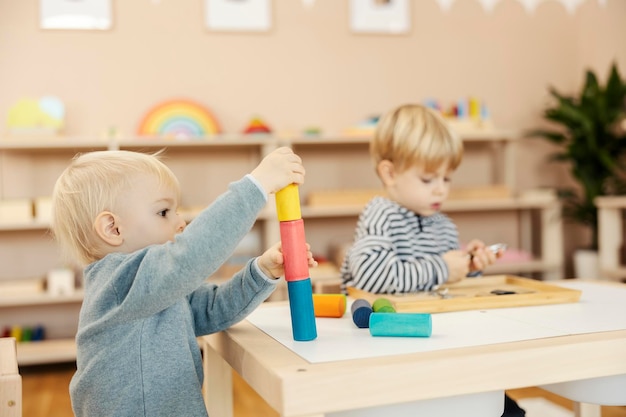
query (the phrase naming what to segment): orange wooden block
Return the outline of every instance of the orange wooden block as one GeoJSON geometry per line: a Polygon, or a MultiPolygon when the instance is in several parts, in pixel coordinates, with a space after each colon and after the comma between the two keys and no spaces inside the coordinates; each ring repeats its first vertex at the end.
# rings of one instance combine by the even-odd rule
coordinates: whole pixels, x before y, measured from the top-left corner
{"type": "Polygon", "coordinates": [[[345,294],[313,294],[314,313],[316,317],[328,317],[339,318],[343,316],[346,310],[346,305],[347,303],[345,294]]]}

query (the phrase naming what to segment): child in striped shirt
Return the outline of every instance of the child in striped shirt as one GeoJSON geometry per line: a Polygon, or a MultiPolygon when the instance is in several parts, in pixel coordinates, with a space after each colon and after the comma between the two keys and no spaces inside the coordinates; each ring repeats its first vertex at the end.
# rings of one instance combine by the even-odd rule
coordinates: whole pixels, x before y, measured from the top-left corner
{"type": "Polygon", "coordinates": [[[470,273],[481,270],[495,262],[496,256],[479,239],[471,240],[465,249],[461,251],[457,227],[441,210],[450,190],[450,176],[460,164],[463,153],[463,141],[452,132],[436,112],[421,105],[403,105],[384,115],[379,122],[369,149],[378,175],[386,191],[387,197],[376,196],[367,204],[358,221],[354,243],[347,253],[341,269],[343,284],[374,293],[389,294],[428,291],[439,284],[459,282],[470,273]]]}
{"type": "MultiPolygon", "coordinates": [[[[462,140],[452,132],[437,113],[421,105],[403,105],[384,115],[379,122],[370,147],[370,153],[387,195],[373,198],[365,207],[358,220],[354,243],[347,253],[341,269],[344,290],[349,286],[375,293],[388,294],[427,291],[440,284],[459,282],[472,272],[476,272],[495,262],[497,256],[482,241],[475,239],[469,242],[465,249],[461,250],[456,225],[440,211],[450,191],[450,176],[461,163],[463,152],[462,140]]],[[[509,396],[505,395],[502,417],[525,417],[525,411],[509,396]]]]}

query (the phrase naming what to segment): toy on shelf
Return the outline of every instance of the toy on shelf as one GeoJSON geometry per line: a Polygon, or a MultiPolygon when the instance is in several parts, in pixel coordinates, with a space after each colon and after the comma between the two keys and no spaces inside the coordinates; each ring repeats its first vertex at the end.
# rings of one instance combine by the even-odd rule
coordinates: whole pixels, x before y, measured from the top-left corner
{"type": "Polygon", "coordinates": [[[314,126],[311,126],[304,128],[302,132],[303,136],[308,137],[316,137],[321,136],[323,132],[321,127],[314,126]]]}
{"type": "Polygon", "coordinates": [[[471,97],[467,99],[460,99],[446,110],[436,100],[430,99],[423,102],[425,106],[436,110],[442,113],[448,124],[452,129],[460,133],[464,133],[478,131],[492,130],[494,127],[490,117],[489,111],[485,103],[475,97],[471,97]]]}
{"type": "Polygon", "coordinates": [[[150,109],[140,122],[137,133],[141,136],[158,136],[183,140],[203,137],[220,133],[221,129],[219,123],[209,109],[194,101],[186,99],[175,99],[160,103],[150,109]]]}
{"type": "Polygon", "coordinates": [[[317,335],[313,301],[312,284],[309,273],[306,242],[304,230],[304,224],[301,214],[298,186],[292,183],[275,194],[277,214],[280,225],[280,232],[284,262],[285,278],[287,282],[290,308],[293,338],[297,341],[309,341],[315,339],[317,335]]]}
{"type": "Polygon", "coordinates": [[[380,117],[381,116],[370,116],[356,125],[345,129],[343,133],[348,136],[360,137],[369,136],[373,135],[380,117]]]}
{"type": "Polygon", "coordinates": [[[0,224],[10,224],[31,223],[33,220],[33,211],[32,200],[24,198],[17,198],[15,199],[0,199],[0,224]]]}
{"type": "MultiPolygon", "coordinates": [[[[442,114],[451,129],[459,133],[471,133],[477,131],[493,130],[494,127],[490,117],[489,111],[485,103],[475,97],[471,97],[467,99],[461,99],[448,108],[444,108],[441,103],[434,99],[427,99],[422,101],[422,105],[437,111],[442,114]]],[[[368,137],[374,134],[379,118],[378,116],[371,116],[360,122],[356,125],[345,129],[343,133],[348,136],[361,137],[368,137]]]]}
{"type": "Polygon", "coordinates": [[[44,327],[40,325],[34,326],[28,326],[14,325],[4,327],[2,331],[2,337],[13,337],[18,342],[23,342],[40,341],[45,339],[45,331],[44,327]]]}
{"type": "Polygon", "coordinates": [[[21,99],[9,109],[7,120],[7,128],[10,133],[23,134],[58,134],[64,126],[65,111],[65,107],[62,101],[56,97],[50,96],[46,96],[38,99],[25,98],[21,99]]]}
{"type": "Polygon", "coordinates": [[[5,280],[0,280],[0,299],[9,299],[11,298],[42,294],[45,292],[46,288],[45,279],[38,277],[31,278],[20,278],[5,280]]]}
{"type": "Polygon", "coordinates": [[[244,134],[268,134],[272,132],[271,128],[259,117],[254,117],[256,118],[252,118],[246,127],[243,131],[244,134]]]}
{"type": "Polygon", "coordinates": [[[75,274],[73,270],[69,268],[56,268],[48,271],[46,278],[46,285],[48,293],[53,296],[72,295],[75,291],[75,274]]]}

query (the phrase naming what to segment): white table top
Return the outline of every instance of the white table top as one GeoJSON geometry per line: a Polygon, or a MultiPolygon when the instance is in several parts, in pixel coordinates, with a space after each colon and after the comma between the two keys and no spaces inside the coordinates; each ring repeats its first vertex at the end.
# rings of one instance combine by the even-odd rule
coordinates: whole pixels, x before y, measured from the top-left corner
{"type": "Polygon", "coordinates": [[[266,303],[247,319],[226,331],[204,337],[206,376],[210,403],[223,405],[232,366],[276,411],[285,416],[318,416],[326,413],[510,389],[626,374],[626,286],[617,284],[562,281],[557,284],[584,290],[579,303],[478,311],[433,314],[433,336],[429,338],[373,338],[366,329],[356,329],[349,315],[341,319],[318,319],[318,338],[310,342],[293,342],[287,302],[266,303]]]}
{"type": "Polygon", "coordinates": [[[268,305],[255,311],[248,317],[248,321],[289,349],[311,363],[318,363],[354,359],[378,357],[418,352],[425,352],[563,336],[626,329],[626,287],[608,286],[585,282],[563,281],[560,286],[582,290],[580,302],[564,304],[442,313],[432,315],[432,336],[428,338],[404,338],[372,337],[367,329],[358,329],[352,321],[349,307],[342,318],[317,318],[318,338],[311,342],[297,342],[292,339],[289,305],[268,305]]]}

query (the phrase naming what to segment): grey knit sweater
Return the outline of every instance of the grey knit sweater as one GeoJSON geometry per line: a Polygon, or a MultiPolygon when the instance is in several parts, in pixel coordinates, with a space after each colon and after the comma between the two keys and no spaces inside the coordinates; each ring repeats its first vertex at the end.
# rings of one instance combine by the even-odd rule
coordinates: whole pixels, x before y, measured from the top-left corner
{"type": "Polygon", "coordinates": [[[113,253],[85,268],[85,295],[80,315],[77,337],[77,371],[71,382],[70,390],[73,409],[76,417],[93,416],[137,417],[142,416],[207,416],[201,390],[204,374],[196,337],[225,329],[243,319],[271,294],[278,282],[264,276],[253,260],[225,284],[218,286],[206,283],[206,279],[229,257],[238,243],[252,227],[259,212],[266,204],[266,196],[250,177],[245,178],[228,186],[228,190],[191,222],[175,241],[148,247],[130,254],[113,253]]]}

